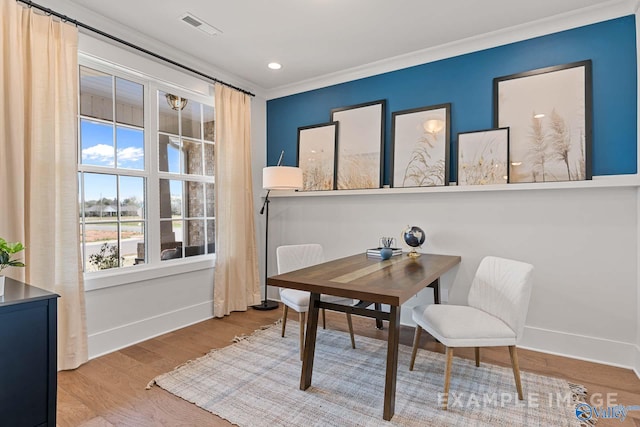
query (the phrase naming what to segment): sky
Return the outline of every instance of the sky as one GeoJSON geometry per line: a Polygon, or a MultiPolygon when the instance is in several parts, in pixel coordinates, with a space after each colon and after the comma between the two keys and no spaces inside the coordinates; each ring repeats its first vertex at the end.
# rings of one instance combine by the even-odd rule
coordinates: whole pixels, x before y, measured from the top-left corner
{"type": "MultiPolygon", "coordinates": [[[[86,165],[106,166],[114,167],[116,160],[119,168],[139,170],[144,170],[144,131],[120,126],[116,126],[116,133],[117,155],[114,145],[113,126],[81,119],[82,163],[86,165]]],[[[84,173],[84,180],[85,200],[96,200],[102,197],[113,199],[117,197],[117,187],[116,176],[92,173],[84,173]]],[[[120,176],[121,201],[132,196],[144,201],[144,178],[130,177],[120,176]]]]}

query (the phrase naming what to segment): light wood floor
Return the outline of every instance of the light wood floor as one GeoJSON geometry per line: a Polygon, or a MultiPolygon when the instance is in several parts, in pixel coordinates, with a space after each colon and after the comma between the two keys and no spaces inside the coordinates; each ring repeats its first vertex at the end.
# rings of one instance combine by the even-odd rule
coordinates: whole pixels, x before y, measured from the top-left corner
{"type": "MultiPolygon", "coordinates": [[[[268,325],[280,318],[282,309],[263,312],[250,309],[243,313],[235,313],[223,319],[212,319],[141,343],[93,360],[73,371],[66,371],[58,373],[58,399],[57,420],[58,426],[229,426],[229,423],[155,386],[146,391],[146,384],[156,376],[186,361],[203,355],[211,349],[227,346],[236,335],[249,334],[264,325],[268,325]]],[[[561,378],[587,386],[589,393],[617,393],[618,403],[626,405],[640,405],[640,381],[631,370],[623,369],[519,349],[520,370],[561,378]]],[[[354,316],[354,333],[386,340],[386,321],[384,331],[376,331],[373,320],[354,316]]],[[[483,349],[480,361],[505,366],[511,366],[507,348],[483,349]]],[[[626,421],[600,419],[597,426],[640,427],[640,411],[629,412],[626,421]]],[[[346,321],[343,314],[327,312],[327,327],[346,331],[346,321]]],[[[422,333],[422,349],[443,352],[443,348],[426,333],[422,333]]],[[[400,343],[411,345],[413,337],[413,328],[402,327],[400,343]]],[[[456,355],[473,359],[473,350],[456,349],[456,355]]],[[[298,334],[297,328],[287,328],[287,333],[298,334]]],[[[405,365],[397,369],[408,369],[405,365]]]]}

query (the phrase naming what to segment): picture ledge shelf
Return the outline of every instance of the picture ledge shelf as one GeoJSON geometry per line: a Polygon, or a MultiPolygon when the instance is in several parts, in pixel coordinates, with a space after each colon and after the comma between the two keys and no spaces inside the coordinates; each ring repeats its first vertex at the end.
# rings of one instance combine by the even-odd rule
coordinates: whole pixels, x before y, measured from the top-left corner
{"type": "Polygon", "coordinates": [[[352,190],[308,191],[271,191],[270,197],[309,197],[367,195],[396,194],[441,193],[470,192],[499,191],[548,190],[626,187],[640,187],[640,175],[594,176],[592,180],[536,183],[519,183],[488,185],[462,186],[451,185],[447,186],[429,187],[364,189],[352,190]]]}

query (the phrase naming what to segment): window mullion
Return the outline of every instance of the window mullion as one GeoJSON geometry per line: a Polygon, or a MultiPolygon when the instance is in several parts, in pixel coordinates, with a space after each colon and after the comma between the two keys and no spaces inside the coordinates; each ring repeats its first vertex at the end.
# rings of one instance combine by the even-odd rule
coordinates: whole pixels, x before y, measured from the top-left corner
{"type": "Polygon", "coordinates": [[[149,131],[145,135],[145,145],[148,155],[146,160],[148,173],[147,188],[147,215],[148,231],[146,252],[151,264],[156,264],[160,262],[160,248],[161,244],[160,215],[158,163],[159,154],[158,147],[158,131],[159,126],[158,119],[158,90],[157,85],[150,83],[146,88],[145,94],[147,102],[145,110],[145,123],[147,123],[149,131]]]}

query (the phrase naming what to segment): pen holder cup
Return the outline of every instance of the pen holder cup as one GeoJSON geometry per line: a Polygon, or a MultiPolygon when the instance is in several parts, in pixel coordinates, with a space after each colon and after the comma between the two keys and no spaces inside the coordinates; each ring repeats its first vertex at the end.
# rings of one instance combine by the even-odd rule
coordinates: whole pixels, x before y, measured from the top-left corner
{"type": "Polygon", "coordinates": [[[390,248],[394,247],[395,239],[396,238],[390,237],[381,237],[379,240],[379,246],[383,248],[390,248]]]}

